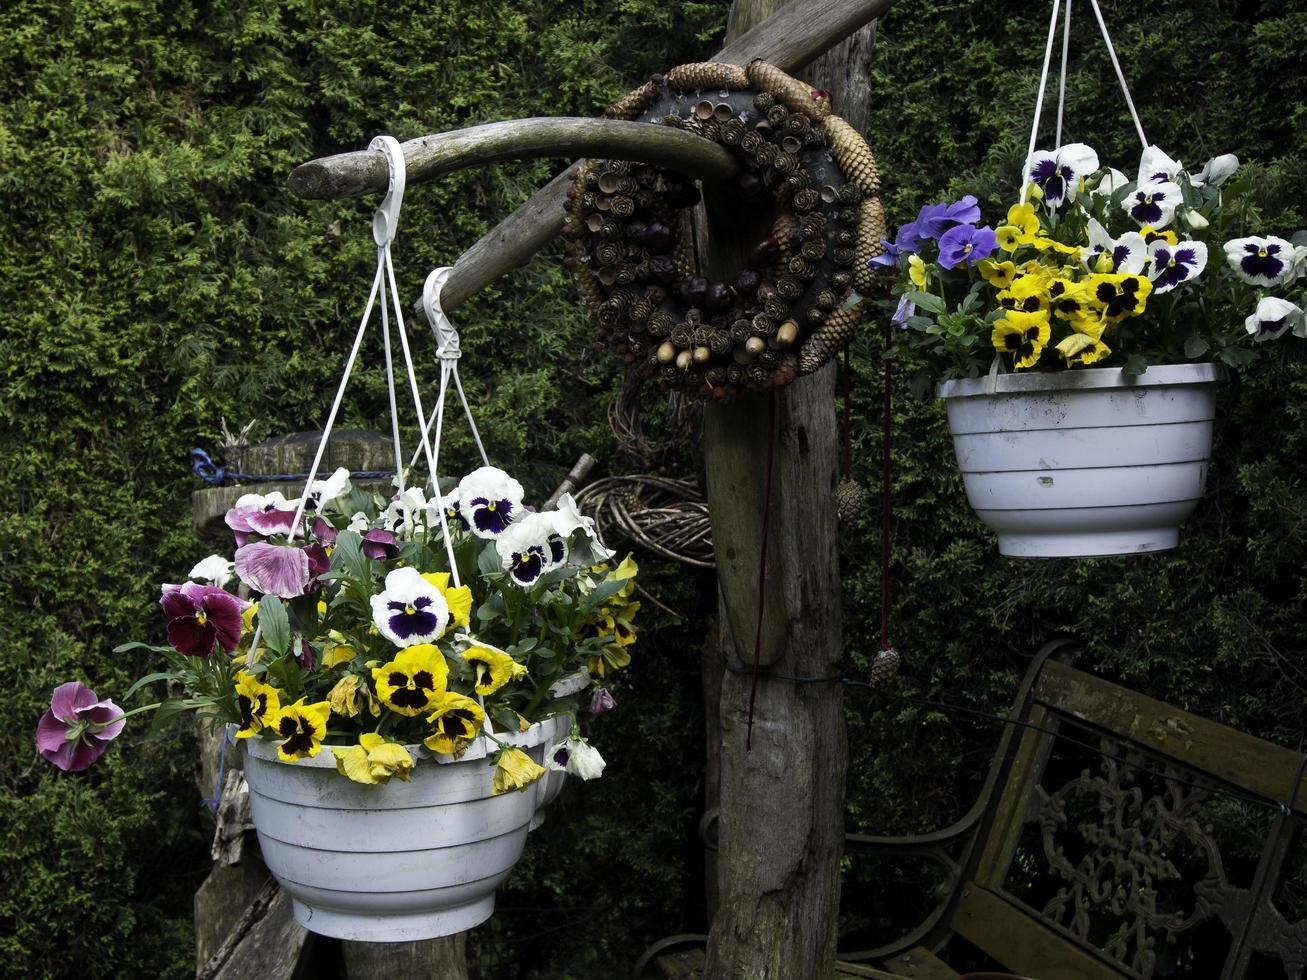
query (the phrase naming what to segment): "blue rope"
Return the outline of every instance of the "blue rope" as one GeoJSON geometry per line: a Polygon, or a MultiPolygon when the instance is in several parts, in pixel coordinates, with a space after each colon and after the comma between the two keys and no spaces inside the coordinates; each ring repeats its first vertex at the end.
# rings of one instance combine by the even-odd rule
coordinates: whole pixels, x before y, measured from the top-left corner
{"type": "Polygon", "coordinates": [[[225,765],[225,757],[228,743],[231,739],[233,726],[229,723],[224,728],[221,744],[219,763],[213,797],[202,800],[203,804],[216,812],[221,803],[225,765]]]}
{"type": "MultiPolygon", "coordinates": [[[[289,482],[308,479],[308,473],[287,474],[246,474],[217,465],[203,449],[195,448],[190,452],[192,472],[212,486],[220,486],[226,483],[235,484],[269,482],[289,482]]],[[[393,470],[370,470],[368,471],[352,471],[350,477],[360,479],[381,479],[395,476],[393,470]]]]}

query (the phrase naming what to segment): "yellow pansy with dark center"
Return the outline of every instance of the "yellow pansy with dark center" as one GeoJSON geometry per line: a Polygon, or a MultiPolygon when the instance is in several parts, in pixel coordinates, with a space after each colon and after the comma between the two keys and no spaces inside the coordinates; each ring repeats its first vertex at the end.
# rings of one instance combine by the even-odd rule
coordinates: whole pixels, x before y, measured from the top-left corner
{"type": "Polygon", "coordinates": [[[1107,320],[1114,322],[1143,313],[1148,295],[1152,292],[1152,283],[1144,277],[1135,275],[1096,275],[1087,278],[1084,283],[1087,295],[1091,297],[1095,308],[1101,310],[1107,320]]]}
{"type": "Polygon", "coordinates": [[[237,738],[246,738],[258,734],[280,710],[279,693],[277,689],[263,683],[253,675],[243,671],[237,675],[235,690],[238,706],[241,716],[241,726],[237,732],[237,738]]]}
{"type": "Polygon", "coordinates": [[[527,675],[526,668],[514,661],[512,657],[500,651],[483,646],[474,646],[462,652],[461,657],[474,668],[475,676],[474,688],[477,694],[487,696],[496,692],[511,680],[527,675]]]}
{"type": "Polygon", "coordinates": [[[1000,307],[1006,310],[1030,314],[1048,310],[1049,295],[1048,282],[1040,276],[1032,275],[1023,275],[1013,281],[1009,288],[1000,292],[997,297],[1000,307]]]}
{"type": "Polygon", "coordinates": [[[473,603],[472,593],[468,586],[450,587],[450,573],[423,573],[422,578],[437,589],[443,596],[447,604],[453,627],[467,627],[470,623],[470,616],[473,603]]]}
{"type": "Polygon", "coordinates": [[[424,740],[424,745],[433,752],[444,754],[459,754],[470,740],[478,734],[485,719],[485,713],[475,700],[453,692],[444,692],[434,701],[434,712],[427,717],[427,721],[435,726],[433,733],[424,740]]]}
{"type": "Polygon", "coordinates": [[[378,697],[385,706],[402,715],[413,716],[430,710],[435,699],[446,690],[448,666],[443,655],[435,644],[417,644],[402,651],[390,662],[371,670],[378,697]]]}
{"type": "Polygon", "coordinates": [[[278,756],[282,761],[291,762],[317,755],[321,748],[321,742],[326,733],[326,725],[331,709],[329,702],[324,701],[309,705],[304,705],[304,697],[293,704],[282,708],[270,724],[276,731],[281,741],[278,747],[278,756]]]}
{"type": "Polygon", "coordinates": [[[1047,313],[1012,312],[995,322],[992,338],[993,346],[998,350],[1012,355],[1016,369],[1031,367],[1036,363],[1049,339],[1051,331],[1047,313]]]}

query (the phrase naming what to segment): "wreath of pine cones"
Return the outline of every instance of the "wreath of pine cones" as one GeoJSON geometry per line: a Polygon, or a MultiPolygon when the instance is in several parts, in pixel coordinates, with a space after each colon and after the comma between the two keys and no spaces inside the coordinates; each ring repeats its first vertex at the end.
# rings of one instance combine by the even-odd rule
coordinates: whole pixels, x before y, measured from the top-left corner
{"type": "Polygon", "coordinates": [[[846,343],[863,314],[850,295],[871,289],[870,259],[881,252],[885,225],[876,164],[864,140],[846,121],[832,114],[829,98],[759,59],[744,67],[714,63],[687,64],[657,76],[605,111],[608,118],[660,123],[694,132],[729,148],[741,165],[739,177],[707,204],[726,214],[729,227],[750,236],[746,267],[713,279],[702,273],[694,253],[690,211],[702,198],[694,181],[667,169],[625,160],[587,160],[573,175],[564,227],[566,259],[583,300],[598,322],[600,341],[668,387],[705,399],[779,387],[818,369],[846,343]]]}

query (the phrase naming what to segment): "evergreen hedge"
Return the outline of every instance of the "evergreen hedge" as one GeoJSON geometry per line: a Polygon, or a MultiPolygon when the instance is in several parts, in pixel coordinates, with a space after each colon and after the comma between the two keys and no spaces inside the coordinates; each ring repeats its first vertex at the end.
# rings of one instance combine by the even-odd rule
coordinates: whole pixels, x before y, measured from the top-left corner
{"type": "MultiPolygon", "coordinates": [[[[188,449],[216,444],[221,422],[256,422],[255,437],[319,426],[371,272],[370,201],[301,203],[285,192],[285,173],[306,158],[361,146],[378,131],[408,137],[496,119],[543,114],[592,114],[652,71],[715,51],[728,5],[722,2],[425,2],[21,0],[0,10],[0,500],[0,657],[11,693],[0,774],[0,977],[189,976],[191,965],[190,896],[207,871],[208,824],[198,810],[192,743],[175,733],[150,741],[139,724],[88,774],[63,776],[33,754],[32,730],[55,682],[78,677],[111,697],[146,665],[110,650],[127,639],[161,639],[156,592],[205,554],[190,534],[188,449]]],[[[1177,553],[1112,561],[1025,563],[1001,558],[965,506],[937,405],[900,398],[894,484],[894,634],[906,657],[901,690],[1001,711],[1030,652],[1046,637],[1070,630],[1088,643],[1088,665],[1192,710],[1296,747],[1303,727],[1303,364],[1293,356],[1261,365],[1224,387],[1209,493],[1177,553]]],[[[597,737],[611,763],[606,779],[566,793],[500,898],[500,912],[471,946],[485,977],[612,977],[655,937],[702,928],[702,864],[694,837],[704,768],[697,648],[715,600],[711,578],[647,562],[649,586],[679,617],[646,606],[638,657],[597,737]]],[[[975,174],[994,202],[1023,150],[1046,14],[1011,0],[903,0],[879,25],[868,136],[882,163],[893,224],[975,174]]],[[[1270,233],[1302,225],[1305,81],[1294,52],[1307,22],[1306,4],[1166,0],[1153,5],[1104,4],[1150,136],[1187,162],[1228,150],[1263,161],[1270,233]]],[[[491,452],[543,498],[582,450],[620,472],[605,414],[620,381],[616,363],[587,347],[590,329],[552,250],[460,310],[468,383],[491,452]]],[[[964,809],[997,734],[991,726],[850,691],[850,824],[884,831],[940,825],[964,809]]],[[[401,288],[415,296],[427,270],[450,261],[564,163],[492,167],[409,189],[396,255],[401,288]]],[[[1087,42],[1074,55],[1068,130],[1128,172],[1138,151],[1103,56],[1087,42]]],[[[845,617],[851,675],[864,670],[878,634],[877,514],[869,512],[847,536],[845,617]]],[[[879,343],[869,329],[853,345],[856,472],[878,490],[879,343]]],[[[384,375],[373,361],[355,380],[344,424],[383,428],[384,375]]],[[[471,445],[456,428],[450,461],[472,465],[471,445]]],[[[856,879],[851,906],[873,893],[856,879]]]]}

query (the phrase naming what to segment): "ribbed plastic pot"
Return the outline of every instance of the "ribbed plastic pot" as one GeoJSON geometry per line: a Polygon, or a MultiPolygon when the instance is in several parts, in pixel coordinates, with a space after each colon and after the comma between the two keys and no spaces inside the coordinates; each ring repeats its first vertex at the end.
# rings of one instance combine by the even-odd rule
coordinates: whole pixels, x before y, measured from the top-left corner
{"type": "MultiPolygon", "coordinates": [[[[266,864],[292,898],[295,919],[312,932],[348,940],[370,942],[405,942],[456,934],[483,922],[493,913],[495,891],[521,856],[529,826],[545,794],[539,782],[522,791],[491,796],[494,768],[487,754],[487,741],[479,738],[460,759],[421,757],[421,747],[409,747],[418,762],[409,783],[393,779],[386,785],[359,785],[338,774],[329,748],[324,747],[317,757],[294,763],[279,762],[274,742],[248,739],[244,771],[250,788],[251,812],[266,864]]],[[[498,736],[528,753],[539,764],[568,721],[548,718],[519,734],[498,736]]]]}
{"type": "Polygon", "coordinates": [[[941,383],[936,393],[945,401],[956,454],[970,503],[981,520],[997,533],[1000,554],[1017,557],[1089,557],[1153,552],[1177,547],[1180,524],[1193,512],[1203,492],[1210,453],[1219,367],[1212,364],[1155,366],[1133,379],[1117,368],[1006,375],[941,383]]]}

